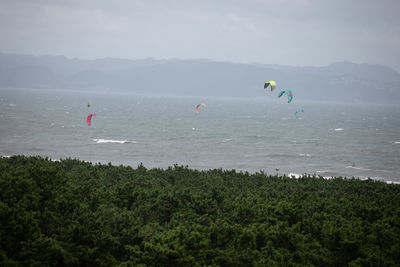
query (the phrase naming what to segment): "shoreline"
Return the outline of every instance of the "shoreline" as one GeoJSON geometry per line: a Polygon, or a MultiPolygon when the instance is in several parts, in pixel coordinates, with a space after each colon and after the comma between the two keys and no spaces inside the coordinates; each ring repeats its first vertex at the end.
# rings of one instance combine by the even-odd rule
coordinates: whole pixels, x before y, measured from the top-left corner
{"type": "MultiPolygon", "coordinates": [[[[176,166],[187,167],[191,170],[202,171],[208,172],[206,171],[218,170],[220,169],[224,171],[234,171],[238,173],[247,173],[250,175],[261,173],[267,175],[290,178],[295,179],[305,178],[309,177],[322,178],[327,180],[339,178],[347,180],[352,179],[357,179],[362,181],[371,180],[388,184],[400,184],[400,181],[384,180],[384,178],[377,177],[373,177],[339,176],[325,176],[315,173],[306,173],[302,174],[291,172],[287,173],[277,173],[275,174],[271,173],[267,173],[262,170],[257,171],[253,172],[244,170],[236,169],[215,168],[211,168],[201,169],[189,167],[184,165],[176,164],[172,164],[169,166],[164,168],[162,167],[150,167],[147,169],[158,169],[165,170],[171,167],[176,166]]],[[[141,164],[136,166],[131,165],[127,164],[117,164],[109,162],[108,163],[91,161],[84,160],[77,158],[66,158],[54,159],[49,157],[38,155],[26,155],[20,154],[18,155],[0,155],[0,158],[7,158],[23,156],[24,157],[38,157],[43,159],[47,159],[53,162],[58,162],[69,159],[78,160],[84,162],[90,163],[94,165],[99,164],[115,166],[119,166],[130,167],[135,169],[141,165],[147,168],[146,166],[141,164]]]]}

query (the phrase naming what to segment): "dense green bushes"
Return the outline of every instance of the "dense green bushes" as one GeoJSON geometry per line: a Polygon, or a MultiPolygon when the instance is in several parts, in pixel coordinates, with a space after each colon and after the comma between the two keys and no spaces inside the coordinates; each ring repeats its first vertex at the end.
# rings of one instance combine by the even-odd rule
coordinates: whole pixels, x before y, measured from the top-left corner
{"type": "Polygon", "coordinates": [[[143,165],[136,168],[88,163],[70,159],[55,162],[37,157],[19,157],[0,158],[0,265],[73,266],[136,266],[141,264],[159,266],[198,266],[211,265],[232,266],[245,265],[283,266],[388,266],[400,264],[400,186],[370,180],[344,179],[338,178],[330,180],[314,177],[295,179],[267,175],[260,173],[252,174],[221,170],[199,171],[177,166],[166,169],[146,169],[143,165]]]}

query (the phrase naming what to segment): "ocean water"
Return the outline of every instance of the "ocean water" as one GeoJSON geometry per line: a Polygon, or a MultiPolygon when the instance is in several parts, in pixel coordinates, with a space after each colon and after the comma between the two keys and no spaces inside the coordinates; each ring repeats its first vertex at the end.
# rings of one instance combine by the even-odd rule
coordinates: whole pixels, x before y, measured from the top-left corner
{"type": "Polygon", "coordinates": [[[142,96],[102,92],[21,89],[1,88],[0,93],[0,155],[7,156],[22,154],[48,157],[55,160],[70,157],[88,161],[136,166],[141,163],[148,168],[158,167],[163,168],[176,164],[204,170],[218,168],[252,172],[263,171],[268,174],[292,175],[315,174],[327,177],[337,176],[367,178],[400,182],[400,106],[332,104],[293,101],[289,105],[286,100],[267,93],[263,99],[248,99],[142,96]],[[86,116],[95,112],[90,128],[86,123],[86,116]],[[195,114],[195,106],[201,102],[207,104],[195,114]],[[295,112],[301,109],[305,111],[295,116],[295,112]],[[88,101],[92,101],[92,107],[87,106],[88,101]]]}

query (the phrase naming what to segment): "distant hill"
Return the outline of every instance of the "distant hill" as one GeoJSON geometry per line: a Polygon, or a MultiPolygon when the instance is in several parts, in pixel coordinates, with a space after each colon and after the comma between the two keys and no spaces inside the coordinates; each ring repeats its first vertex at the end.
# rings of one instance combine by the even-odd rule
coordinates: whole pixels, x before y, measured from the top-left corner
{"type": "Polygon", "coordinates": [[[37,56],[0,53],[0,86],[15,87],[93,90],[127,91],[132,93],[149,94],[203,96],[260,97],[266,94],[262,86],[266,80],[275,80],[278,85],[278,89],[292,89],[296,100],[347,102],[353,103],[360,102],[365,102],[387,104],[397,104],[400,97],[400,74],[389,67],[369,64],[356,64],[348,62],[340,62],[322,67],[294,67],[277,65],[255,64],[243,64],[228,62],[218,62],[207,60],[163,60],[147,59],[135,60],[108,58],[92,60],[71,59],[60,56],[37,56]]]}

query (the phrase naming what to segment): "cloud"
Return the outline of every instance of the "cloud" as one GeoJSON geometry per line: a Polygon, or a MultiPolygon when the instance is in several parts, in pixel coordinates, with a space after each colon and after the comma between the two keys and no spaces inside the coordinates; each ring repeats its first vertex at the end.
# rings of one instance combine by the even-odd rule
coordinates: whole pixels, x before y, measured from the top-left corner
{"type": "Polygon", "coordinates": [[[0,46],[0,51],[9,52],[62,55],[84,58],[113,57],[142,58],[146,57],[167,58],[208,58],[216,60],[285,64],[290,65],[323,65],[340,60],[386,64],[400,70],[400,56],[398,50],[400,46],[400,19],[397,14],[400,4],[395,0],[336,1],[318,0],[225,0],[215,1],[149,0],[145,1],[127,0],[108,1],[104,0],[21,0],[17,1],[3,0],[0,4],[0,34],[5,37],[0,46]]]}

